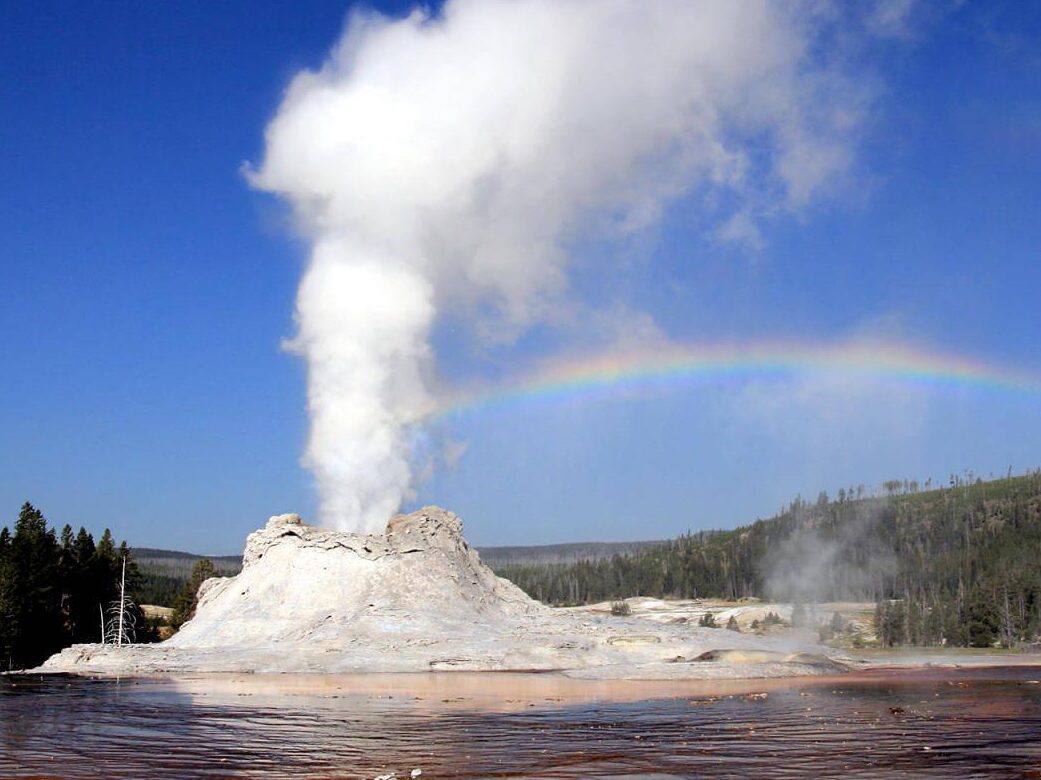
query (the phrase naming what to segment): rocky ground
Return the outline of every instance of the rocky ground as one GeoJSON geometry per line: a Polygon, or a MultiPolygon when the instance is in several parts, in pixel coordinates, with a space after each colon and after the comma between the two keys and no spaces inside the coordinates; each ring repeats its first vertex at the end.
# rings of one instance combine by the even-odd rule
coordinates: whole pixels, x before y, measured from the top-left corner
{"type": "MultiPolygon", "coordinates": [[[[831,647],[849,649],[857,641],[864,647],[877,643],[873,626],[874,603],[860,602],[826,602],[803,605],[802,627],[792,627],[793,605],[789,603],[763,601],[754,597],[736,600],[712,599],[681,599],[667,600],[644,597],[634,597],[623,600],[630,615],[661,624],[687,624],[697,626],[707,615],[711,615],[713,625],[725,629],[733,619],[735,631],[752,632],[762,636],[784,636],[794,644],[813,643],[819,639],[821,627],[832,623],[833,617],[838,613],[842,628],[840,634],[832,637],[827,644],[831,647]],[[770,623],[771,614],[776,622],[770,623]]],[[[567,608],[574,613],[609,614],[620,602],[606,602],[567,608]]]]}
{"type": "MultiPolygon", "coordinates": [[[[235,577],[210,579],[202,586],[197,614],[171,639],[155,645],[75,645],[50,658],[38,671],[121,675],[189,672],[312,673],[458,671],[561,671],[571,676],[610,679],[750,678],[840,672],[846,665],[806,638],[700,627],[694,618],[706,605],[696,601],[671,605],[644,599],[629,616],[612,615],[609,604],[561,611],[540,604],[483,565],[463,537],[460,518],[440,508],[429,507],[391,521],[385,535],[355,535],[307,526],[295,515],[278,515],[247,539],[243,571],[235,577]]],[[[767,605],[745,605],[739,623],[767,605]]]]}

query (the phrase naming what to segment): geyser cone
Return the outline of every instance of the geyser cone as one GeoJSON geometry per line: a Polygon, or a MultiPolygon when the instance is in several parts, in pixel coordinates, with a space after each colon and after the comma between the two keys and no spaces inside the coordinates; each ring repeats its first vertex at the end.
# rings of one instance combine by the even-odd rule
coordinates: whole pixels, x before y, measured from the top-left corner
{"type": "Polygon", "coordinates": [[[455,514],[436,507],[427,507],[412,514],[393,518],[384,535],[363,535],[327,530],[303,524],[297,515],[278,515],[247,539],[242,572],[235,577],[210,580],[201,589],[197,613],[168,644],[179,647],[230,646],[302,641],[326,645],[331,652],[342,646],[346,635],[415,634],[427,635],[532,614],[544,609],[511,583],[495,576],[462,537],[462,523],[455,514]]]}

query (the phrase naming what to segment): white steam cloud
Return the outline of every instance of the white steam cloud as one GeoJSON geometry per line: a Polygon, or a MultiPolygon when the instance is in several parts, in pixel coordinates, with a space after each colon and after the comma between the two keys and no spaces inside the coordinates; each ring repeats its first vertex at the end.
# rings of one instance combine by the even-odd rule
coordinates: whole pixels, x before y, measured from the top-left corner
{"type": "Polygon", "coordinates": [[[704,194],[697,202],[735,203],[712,233],[723,240],[758,241],[757,222],[770,214],[803,206],[849,165],[848,142],[862,99],[826,55],[835,13],[823,5],[746,0],[450,0],[436,16],[422,10],[396,21],[370,13],[353,15],[344,36],[320,71],[296,75],[267,131],[265,159],[249,176],[253,185],[289,200],[312,250],[297,300],[295,350],[307,360],[311,431],[304,462],[318,479],[322,523],[348,530],[379,532],[411,492],[412,431],[433,408],[431,331],[439,312],[450,306],[482,337],[507,341],[538,320],[547,320],[565,299],[569,247],[589,233],[621,239],[653,225],[671,200],[704,194]]]}

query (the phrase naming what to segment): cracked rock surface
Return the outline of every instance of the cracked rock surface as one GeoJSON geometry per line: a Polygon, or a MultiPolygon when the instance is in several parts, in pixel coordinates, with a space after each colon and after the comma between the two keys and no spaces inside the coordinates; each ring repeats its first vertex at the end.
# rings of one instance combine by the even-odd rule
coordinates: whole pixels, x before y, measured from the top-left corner
{"type": "Polygon", "coordinates": [[[308,526],[296,514],[278,515],[247,538],[243,570],[234,577],[209,579],[200,589],[196,615],[172,638],[160,644],[127,646],[75,645],[50,658],[38,671],[114,674],[150,674],[168,672],[410,672],[440,670],[556,670],[583,677],[650,679],[783,676],[836,670],[834,661],[807,653],[792,654],[791,642],[686,625],[660,625],[643,620],[552,609],[537,602],[484,566],[462,535],[462,524],[457,515],[437,507],[429,507],[392,519],[383,535],[356,535],[308,526]],[[755,660],[751,664],[726,661],[738,657],[755,660]],[[762,652],[734,656],[732,650],[762,652]],[[708,660],[679,663],[701,656],[708,660]]]}

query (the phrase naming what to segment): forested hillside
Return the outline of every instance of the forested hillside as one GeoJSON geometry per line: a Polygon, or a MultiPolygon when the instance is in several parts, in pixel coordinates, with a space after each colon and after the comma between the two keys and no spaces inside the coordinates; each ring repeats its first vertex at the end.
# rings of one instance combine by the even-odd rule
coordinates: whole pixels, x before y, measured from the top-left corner
{"type": "Polygon", "coordinates": [[[953,477],[945,488],[921,490],[915,482],[887,481],[882,496],[865,497],[862,489],[841,490],[835,501],[822,494],[812,503],[797,499],[776,517],[729,531],[689,534],[661,545],[604,560],[552,565],[503,566],[497,570],[537,598],[553,604],[580,603],[632,596],[740,598],[749,595],[791,601],[854,600],[880,602],[879,626],[885,643],[984,645],[999,640],[1006,644],[1034,640],[1041,630],[1041,471],[1023,476],[989,481],[953,477]]]}
{"type": "Polygon", "coordinates": [[[542,545],[477,547],[482,561],[493,568],[515,565],[555,563],[571,563],[584,560],[599,560],[609,558],[615,555],[622,555],[663,544],[662,540],[647,541],[615,542],[585,542],[542,545]]]}
{"type": "MultiPolygon", "coordinates": [[[[140,579],[138,585],[138,593],[141,603],[172,607],[190,579],[193,569],[201,560],[208,560],[205,556],[189,553],[148,548],[133,548],[132,552],[140,571],[140,579]]],[[[241,556],[216,556],[208,558],[217,576],[232,576],[241,570],[241,556]]]]}

